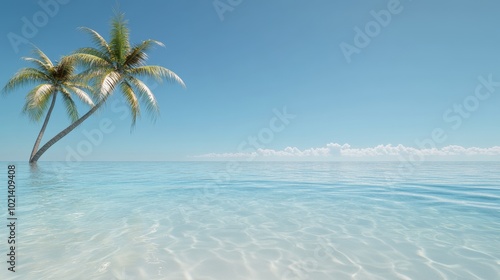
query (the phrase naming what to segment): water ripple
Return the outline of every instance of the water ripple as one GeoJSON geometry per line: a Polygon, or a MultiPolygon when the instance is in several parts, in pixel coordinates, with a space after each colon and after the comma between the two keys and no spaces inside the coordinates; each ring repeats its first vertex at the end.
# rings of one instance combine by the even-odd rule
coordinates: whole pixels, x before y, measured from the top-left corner
{"type": "MultiPolygon", "coordinates": [[[[41,163],[38,170],[30,171],[27,165],[19,164],[19,218],[22,223],[18,233],[19,271],[13,279],[291,279],[496,279],[500,273],[500,163],[430,163],[416,168],[412,174],[398,174],[398,163],[240,163],[239,172],[229,173],[225,163],[82,163],[77,166],[41,163]]],[[[0,279],[8,279],[2,269],[0,279]]]]}

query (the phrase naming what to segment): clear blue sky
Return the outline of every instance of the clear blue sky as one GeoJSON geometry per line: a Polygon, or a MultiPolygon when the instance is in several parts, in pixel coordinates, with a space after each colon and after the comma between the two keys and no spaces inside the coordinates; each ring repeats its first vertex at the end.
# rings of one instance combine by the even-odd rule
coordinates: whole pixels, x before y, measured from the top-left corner
{"type": "MultiPolygon", "coordinates": [[[[107,107],[54,146],[43,156],[41,160],[64,160],[70,149],[76,150],[80,141],[87,141],[83,132],[97,129],[102,118],[110,119],[114,128],[113,132],[105,134],[101,142],[92,146],[92,152],[82,156],[82,160],[187,160],[241,152],[241,143],[256,135],[258,145],[245,145],[244,152],[254,152],[259,148],[276,152],[292,147],[300,150],[327,148],[328,143],[348,144],[352,148],[366,149],[386,145],[420,149],[417,141],[431,137],[434,129],[441,129],[440,141],[434,143],[437,149],[453,145],[469,148],[488,149],[500,145],[500,87],[490,94],[483,85],[482,100],[473,96],[482,76],[500,82],[500,2],[492,0],[478,1],[362,1],[333,1],[325,0],[303,1],[219,1],[216,8],[213,1],[141,1],[121,0],[119,5],[129,21],[132,43],[151,38],[164,42],[167,48],[156,48],[150,54],[149,63],[165,66],[180,75],[186,83],[186,89],[168,83],[153,87],[161,109],[161,116],[154,124],[145,113],[131,133],[129,117],[123,118],[120,101],[120,95],[116,94],[107,107]],[[270,123],[276,116],[273,110],[283,111],[296,116],[283,126],[277,122],[271,128],[270,123]],[[454,106],[465,102],[467,107],[461,115],[454,106]],[[346,58],[345,45],[358,49],[346,58]],[[363,42],[366,31],[372,35],[369,42],[363,42]],[[374,23],[375,15],[379,14],[381,23],[374,23]],[[229,3],[238,4],[227,11],[229,3]],[[383,16],[391,13],[391,20],[383,16]],[[359,35],[357,27],[365,34],[359,35]]],[[[8,34],[23,36],[23,18],[39,25],[34,35],[27,39],[45,52],[54,60],[80,47],[92,45],[87,35],[76,29],[81,26],[89,27],[108,37],[110,19],[117,1],[41,0],[42,3],[58,3],[58,10],[50,16],[37,1],[4,1],[0,11],[1,57],[0,82],[2,86],[19,69],[28,65],[19,58],[30,55],[31,47],[27,44],[13,45],[8,34]]],[[[32,122],[21,114],[26,88],[0,98],[0,160],[27,160],[42,123],[32,122]]],[[[70,124],[59,103],[45,134],[45,141],[70,124]]],[[[82,105],[80,114],[88,110],[82,105]]]]}

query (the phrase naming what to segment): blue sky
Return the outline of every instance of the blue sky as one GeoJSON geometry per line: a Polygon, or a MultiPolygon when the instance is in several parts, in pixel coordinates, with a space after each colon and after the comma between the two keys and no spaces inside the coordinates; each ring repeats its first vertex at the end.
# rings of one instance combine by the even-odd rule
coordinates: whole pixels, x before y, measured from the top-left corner
{"type": "MultiPolygon", "coordinates": [[[[130,119],[124,112],[119,93],[115,94],[106,107],[50,149],[40,160],[63,160],[77,157],[81,160],[174,160],[236,159],[250,156],[262,159],[379,159],[421,151],[427,158],[466,159],[500,159],[500,85],[500,34],[499,1],[480,1],[329,1],[325,0],[307,1],[170,1],[143,1],[118,1],[129,22],[132,43],[151,38],[164,42],[167,48],[156,48],[150,54],[149,63],[165,66],[183,78],[188,87],[150,82],[161,109],[161,117],[153,123],[145,113],[131,132],[130,119]],[[113,129],[93,141],[86,136],[98,130],[103,119],[110,122],[113,129]]],[[[108,38],[109,24],[116,1],[43,0],[39,1],[5,1],[0,12],[1,56],[0,82],[3,86],[17,70],[28,65],[19,58],[30,55],[31,45],[11,42],[13,34],[30,41],[54,60],[80,47],[92,45],[87,35],[76,29],[81,26],[90,27],[108,38]],[[38,30],[26,30],[26,21],[38,30]]],[[[32,122],[21,114],[26,88],[0,98],[0,160],[27,160],[42,123],[32,122]]],[[[44,137],[45,142],[70,123],[59,103],[44,137]]],[[[88,109],[81,104],[80,114],[88,109]]]]}

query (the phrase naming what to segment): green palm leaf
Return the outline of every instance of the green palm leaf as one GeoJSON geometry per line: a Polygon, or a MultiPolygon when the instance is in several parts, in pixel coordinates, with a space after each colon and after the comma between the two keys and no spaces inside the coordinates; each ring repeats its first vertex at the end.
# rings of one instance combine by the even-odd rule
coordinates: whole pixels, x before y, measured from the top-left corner
{"type": "Polygon", "coordinates": [[[47,107],[48,101],[54,92],[54,87],[50,84],[40,84],[32,89],[27,95],[25,104],[23,108],[23,112],[28,115],[29,118],[34,121],[39,121],[42,117],[47,107]]]}
{"type": "Polygon", "coordinates": [[[41,83],[46,82],[50,80],[50,76],[43,72],[38,69],[32,68],[23,68],[12,77],[7,83],[4,87],[2,91],[3,93],[7,93],[15,90],[20,87],[23,87],[29,85],[41,83]]]}
{"type": "Polygon", "coordinates": [[[90,34],[91,38],[94,43],[98,48],[98,51],[105,54],[109,57],[112,53],[110,48],[107,42],[106,41],[100,34],[93,30],[89,28],[85,27],[81,27],[80,30],[81,30],[89,34],[90,34]]]}
{"type": "Polygon", "coordinates": [[[121,85],[120,83],[121,90],[125,99],[129,105],[130,113],[131,111],[132,121],[132,126],[134,126],[137,118],[140,114],[140,110],[139,103],[137,99],[136,95],[131,85],[126,81],[122,81],[121,85]]]}
{"type": "Polygon", "coordinates": [[[66,111],[72,122],[75,122],[79,117],[77,107],[71,96],[70,92],[65,89],[66,88],[61,88],[62,98],[63,96],[63,103],[64,101],[66,111]]]}
{"type": "Polygon", "coordinates": [[[159,66],[142,66],[131,69],[130,70],[130,74],[135,75],[142,77],[151,77],[158,81],[158,82],[162,82],[164,78],[168,80],[168,81],[177,83],[184,87],[185,87],[185,85],[182,79],[176,74],[172,71],[166,68],[159,66]]]}
{"type": "Polygon", "coordinates": [[[35,48],[34,53],[37,58],[24,58],[25,61],[31,63],[36,67],[29,67],[19,70],[7,83],[1,92],[5,94],[16,90],[21,87],[34,84],[34,88],[31,89],[26,96],[23,111],[32,121],[40,121],[45,114],[45,119],[34,145],[30,159],[31,162],[38,149],[52,112],[55,105],[58,93],[62,94],[66,110],[71,121],[76,121],[79,117],[76,104],[75,104],[72,93],[85,103],[92,106],[95,104],[84,90],[88,90],[88,86],[81,83],[75,74],[75,59],[67,58],[62,58],[59,62],[54,64],[40,49],[35,48]],[[49,99],[51,101],[49,106],[49,99]]]}
{"type": "Polygon", "coordinates": [[[110,47],[111,51],[114,56],[115,60],[119,63],[119,66],[123,65],[126,59],[127,54],[128,54],[130,49],[129,36],[129,31],[126,25],[127,23],[124,18],[124,14],[120,13],[115,16],[112,22],[111,36],[110,47]]]}
{"type": "MultiPolygon", "coordinates": [[[[155,117],[159,112],[156,98],[150,89],[140,78],[153,78],[160,82],[166,80],[177,83],[185,87],[184,83],[180,77],[169,69],[159,66],[150,66],[146,65],[148,51],[155,45],[164,46],[161,42],[153,40],[146,40],[131,47],[129,39],[129,30],[123,14],[118,14],[112,19],[109,43],[97,32],[89,28],[80,28],[89,35],[95,46],[80,48],[70,55],[65,57],[69,65],[83,67],[82,71],[77,75],[61,90],[68,114],[73,120],[76,115],[76,108],[68,93],[72,93],[84,102],[91,104],[83,93],[86,88],[82,87],[80,83],[85,83],[94,88],[89,91],[97,102],[89,111],[46,143],[30,160],[36,162],[41,155],[54,144],[74,129],[99,109],[118,88],[127,103],[131,113],[133,128],[141,112],[140,103],[144,104],[146,111],[151,113],[155,117]]],[[[43,64],[44,58],[39,59],[43,64]]],[[[17,85],[13,82],[12,86],[17,85]]]]}
{"type": "Polygon", "coordinates": [[[141,99],[146,106],[148,112],[152,113],[153,117],[156,117],[157,114],[159,114],[159,110],[157,102],[155,96],[146,84],[140,80],[131,76],[127,77],[127,82],[134,86],[141,99]]]}
{"type": "Polygon", "coordinates": [[[150,66],[146,65],[147,57],[147,52],[154,46],[164,46],[161,42],[149,39],[142,42],[131,47],[129,40],[129,32],[126,21],[123,14],[119,13],[113,19],[111,26],[110,39],[109,44],[100,34],[93,30],[88,28],[81,29],[90,34],[95,47],[87,47],[79,49],[69,56],[70,59],[74,60],[76,65],[84,66],[85,70],[81,73],[87,78],[88,82],[97,88],[100,95],[97,99],[101,101],[105,101],[109,95],[113,93],[118,86],[122,92],[124,97],[129,105],[132,118],[132,126],[136,124],[136,119],[140,114],[140,109],[139,100],[143,103],[147,111],[154,117],[158,116],[159,111],[157,102],[155,96],[149,88],[140,78],[153,78],[160,82],[166,80],[177,83],[185,87],[184,83],[180,77],[172,71],[166,68],[159,66],[150,66]]]}

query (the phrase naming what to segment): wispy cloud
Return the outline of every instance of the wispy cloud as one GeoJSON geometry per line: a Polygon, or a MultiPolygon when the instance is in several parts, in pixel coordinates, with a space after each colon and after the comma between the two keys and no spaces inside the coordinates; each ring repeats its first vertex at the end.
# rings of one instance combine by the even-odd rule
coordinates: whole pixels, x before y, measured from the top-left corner
{"type": "Polygon", "coordinates": [[[287,147],[281,150],[267,149],[257,149],[253,151],[232,153],[211,153],[194,156],[194,158],[203,159],[244,159],[248,158],[263,159],[359,159],[396,159],[402,156],[407,157],[412,155],[429,157],[434,158],[444,158],[460,156],[467,158],[471,157],[484,156],[489,157],[500,156],[500,146],[496,146],[487,148],[471,147],[464,147],[456,145],[451,145],[440,148],[419,149],[414,147],[408,147],[400,144],[395,146],[389,144],[363,148],[354,148],[347,144],[330,143],[322,147],[302,149],[295,147],[287,147]]]}

